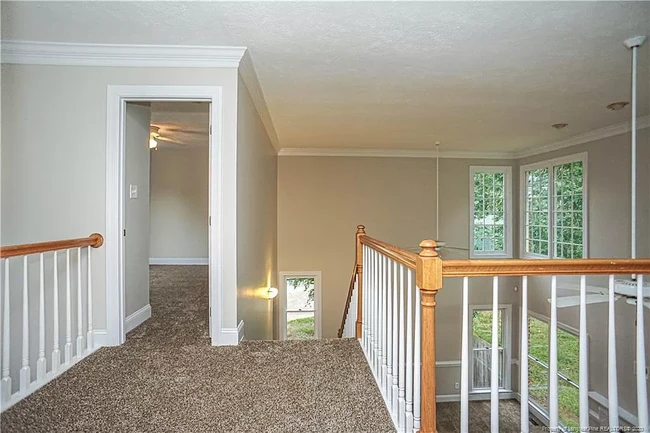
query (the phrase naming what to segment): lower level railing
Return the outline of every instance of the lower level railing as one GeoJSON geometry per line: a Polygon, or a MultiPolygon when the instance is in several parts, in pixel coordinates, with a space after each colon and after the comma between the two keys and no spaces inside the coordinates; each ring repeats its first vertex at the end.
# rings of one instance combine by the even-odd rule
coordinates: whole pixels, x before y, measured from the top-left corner
{"type": "Polygon", "coordinates": [[[1,295],[0,346],[1,353],[0,406],[4,410],[31,393],[94,350],[93,337],[92,281],[91,249],[103,245],[103,237],[99,234],[84,238],[2,247],[0,247],[2,296],[1,295]]]}
{"type": "MultiPolygon", "coordinates": [[[[474,431],[469,424],[469,383],[470,347],[469,312],[470,282],[477,277],[491,277],[492,318],[499,317],[499,279],[505,277],[521,277],[520,387],[521,415],[520,431],[529,432],[529,405],[528,332],[527,327],[528,293],[531,277],[546,276],[550,278],[549,365],[548,426],[553,432],[565,429],[559,419],[558,364],[558,276],[579,275],[580,339],[579,370],[579,423],[581,431],[589,431],[588,373],[586,319],[588,302],[587,276],[607,275],[609,283],[604,290],[608,295],[608,381],[609,431],[620,430],[616,356],[616,318],[614,304],[619,297],[615,275],[635,275],[634,290],[628,297],[635,305],[636,334],[635,339],[636,366],[646,366],[643,298],[648,295],[642,276],[650,273],[650,259],[520,260],[442,260],[437,253],[437,243],[427,239],[420,244],[422,250],[418,255],[366,236],[364,226],[359,226],[356,235],[357,245],[356,262],[339,336],[354,336],[359,340],[398,431],[411,432],[436,432],[435,312],[437,291],[443,287],[443,278],[462,278],[461,335],[460,432],[474,431]]],[[[492,319],[489,346],[490,356],[490,428],[492,432],[499,432],[499,323],[492,319]]],[[[636,374],[637,431],[648,431],[648,400],[646,379],[643,374],[636,374]]]]}

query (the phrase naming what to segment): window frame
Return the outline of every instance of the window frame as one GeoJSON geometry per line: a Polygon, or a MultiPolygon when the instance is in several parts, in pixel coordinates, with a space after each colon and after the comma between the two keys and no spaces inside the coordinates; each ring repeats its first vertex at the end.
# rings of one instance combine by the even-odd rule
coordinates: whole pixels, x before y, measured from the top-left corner
{"type": "Polygon", "coordinates": [[[513,258],[513,212],[512,199],[513,195],[512,190],[512,166],[469,166],[469,186],[470,190],[469,217],[469,259],[492,258],[513,258]],[[504,209],[505,214],[504,241],[505,252],[496,252],[474,251],[474,200],[474,175],[477,173],[504,173],[504,198],[505,202],[504,209]]]}
{"type": "MultiPolygon", "coordinates": [[[[499,392],[506,392],[512,390],[511,374],[512,354],[512,304],[499,304],[497,309],[503,310],[502,323],[502,329],[503,333],[502,340],[502,345],[504,353],[504,382],[503,387],[499,387],[499,392]]],[[[468,319],[469,320],[468,327],[470,331],[470,351],[473,347],[473,315],[474,311],[492,311],[493,305],[470,305],[468,319]]],[[[472,393],[482,393],[489,392],[491,388],[474,388],[473,375],[470,375],[469,391],[472,393]]],[[[469,361],[469,371],[473,373],[474,367],[474,357],[472,352],[469,361]]]]}
{"type": "Polygon", "coordinates": [[[520,166],[519,170],[520,178],[520,190],[519,195],[520,199],[519,230],[519,239],[520,257],[528,259],[564,259],[560,257],[555,257],[556,242],[554,228],[554,208],[555,178],[554,167],[561,165],[577,162],[582,162],[583,189],[582,194],[582,212],[583,222],[582,226],[583,234],[582,238],[583,242],[583,259],[589,257],[588,242],[589,235],[588,226],[588,152],[582,152],[575,154],[541,161],[520,166]],[[548,223],[547,227],[548,233],[548,255],[526,252],[526,204],[527,200],[526,193],[526,172],[528,171],[547,168],[548,170],[549,185],[548,188],[548,223]]]}

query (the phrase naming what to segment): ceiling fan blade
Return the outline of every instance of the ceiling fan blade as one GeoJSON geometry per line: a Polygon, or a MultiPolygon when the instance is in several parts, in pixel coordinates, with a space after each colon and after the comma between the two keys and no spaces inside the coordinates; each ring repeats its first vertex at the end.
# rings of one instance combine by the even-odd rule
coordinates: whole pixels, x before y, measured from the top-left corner
{"type": "MultiPolygon", "coordinates": [[[[628,299],[630,298],[626,299],[626,303],[632,305],[637,305],[637,300],[635,299],[628,299]]],[[[650,309],[650,302],[643,302],[644,307],[650,309]]]]}
{"type": "MultiPolygon", "coordinates": [[[[637,281],[631,280],[615,280],[615,293],[620,294],[626,296],[637,297],[637,281]]],[[[644,281],[643,288],[643,297],[650,297],[650,284],[644,281]]]]}
{"type": "MultiPolygon", "coordinates": [[[[580,291],[580,283],[566,283],[558,281],[557,289],[561,290],[580,291]]],[[[607,294],[609,288],[605,287],[586,285],[586,292],[590,293],[603,294],[607,294]]]]}
{"type": "MultiPolygon", "coordinates": [[[[565,297],[559,297],[557,300],[557,307],[560,308],[571,307],[580,305],[580,296],[569,296],[565,297]]],[[[608,301],[608,297],[604,295],[598,294],[592,294],[586,296],[586,304],[602,303],[608,301]]],[[[547,300],[550,302],[552,301],[549,299],[547,300]]]]}

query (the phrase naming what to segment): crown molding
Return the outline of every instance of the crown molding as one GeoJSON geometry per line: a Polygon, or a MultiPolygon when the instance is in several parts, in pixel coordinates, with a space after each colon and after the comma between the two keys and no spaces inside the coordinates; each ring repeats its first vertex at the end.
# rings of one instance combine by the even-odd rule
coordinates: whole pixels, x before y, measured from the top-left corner
{"type": "MultiPolygon", "coordinates": [[[[591,142],[627,133],[631,131],[631,120],[621,123],[583,133],[562,141],[542,146],[528,148],[513,154],[513,157],[519,159],[537,155],[561,149],[591,142]]],[[[639,130],[650,127],[650,115],[637,118],[637,130],[639,130]]]]}
{"type": "MultiPolygon", "coordinates": [[[[418,150],[396,149],[355,149],[343,148],[339,149],[319,148],[282,148],[277,155],[281,156],[289,156],[296,157],[300,156],[339,157],[386,157],[409,158],[436,158],[436,150],[418,150]]],[[[474,159],[513,159],[513,153],[495,152],[450,151],[439,151],[439,158],[474,159]]]]}
{"type": "Polygon", "coordinates": [[[230,67],[237,68],[247,48],[243,47],[165,45],[98,44],[46,42],[36,41],[20,41],[2,40],[1,45],[1,63],[6,64],[19,64],[83,66],[168,67],[230,67]]]}

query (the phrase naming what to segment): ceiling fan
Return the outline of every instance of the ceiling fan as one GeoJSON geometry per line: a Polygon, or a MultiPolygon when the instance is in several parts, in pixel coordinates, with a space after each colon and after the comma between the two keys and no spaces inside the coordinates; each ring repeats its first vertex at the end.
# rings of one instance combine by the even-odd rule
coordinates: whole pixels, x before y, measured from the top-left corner
{"type": "MultiPolygon", "coordinates": [[[[161,127],[156,125],[150,125],[150,131],[149,148],[154,150],[158,150],[158,141],[162,141],[180,145],[182,146],[187,144],[176,139],[174,139],[161,135],[159,131],[160,131],[161,127]]],[[[173,132],[175,130],[168,129],[173,132]]],[[[180,128],[178,131],[181,132],[180,128]]]]}
{"type": "MultiPolygon", "coordinates": [[[[636,131],[637,97],[636,93],[637,83],[637,58],[638,50],[646,40],[646,36],[636,36],[624,41],[625,46],[632,51],[632,66],[631,143],[632,164],[631,171],[631,259],[636,258],[636,140],[636,131]]],[[[636,276],[632,275],[631,279],[615,280],[611,283],[614,300],[625,299],[628,304],[637,305],[638,302],[643,302],[643,306],[650,309],[650,302],[642,300],[650,296],[650,282],[645,282],[640,288],[636,276]]],[[[586,303],[591,304],[609,302],[610,289],[604,287],[587,285],[585,291],[590,294],[586,295],[586,303]]],[[[580,296],[567,296],[556,299],[558,308],[580,306],[580,296]]],[[[573,291],[580,291],[580,284],[558,281],[557,289],[573,291]]]]}
{"type": "MultiPolygon", "coordinates": [[[[467,258],[469,248],[465,248],[452,246],[448,246],[446,242],[440,239],[439,232],[439,153],[440,142],[436,140],[435,145],[436,155],[435,153],[436,173],[436,242],[438,246],[436,250],[443,259],[467,258]]],[[[421,249],[420,247],[405,248],[409,251],[419,253],[421,249]]]]}

